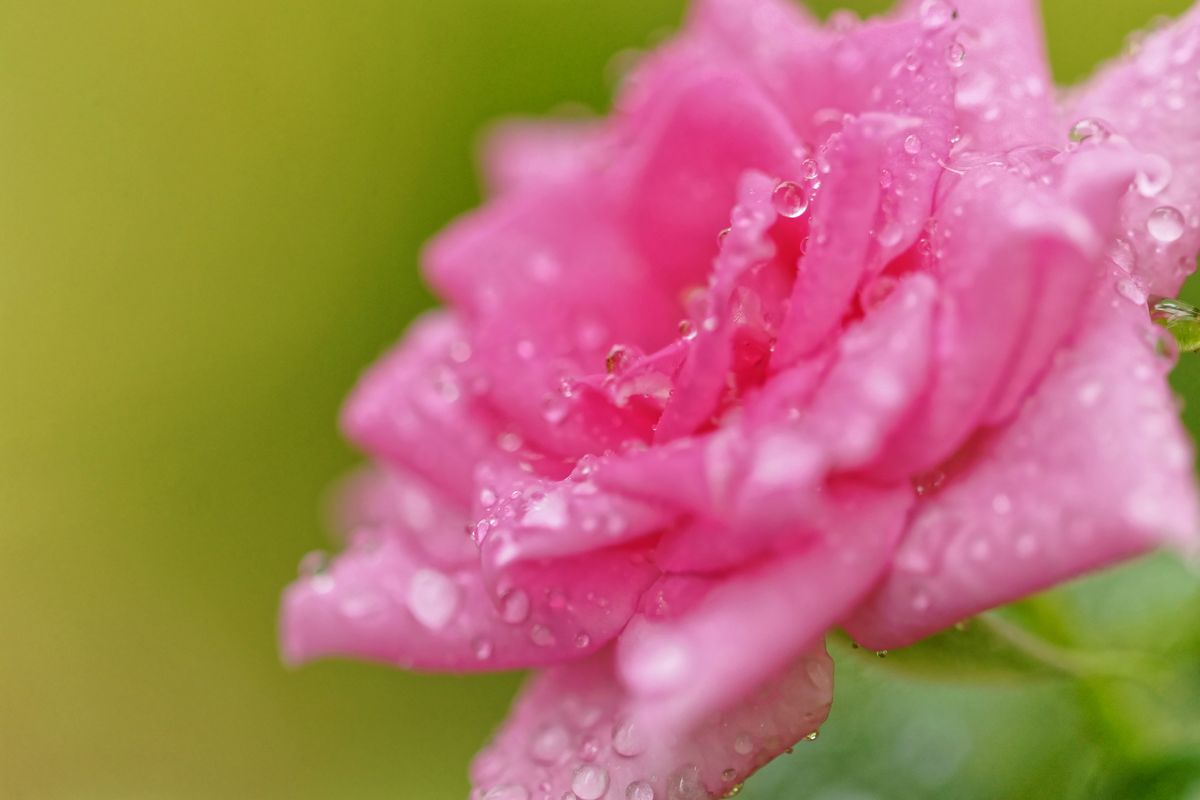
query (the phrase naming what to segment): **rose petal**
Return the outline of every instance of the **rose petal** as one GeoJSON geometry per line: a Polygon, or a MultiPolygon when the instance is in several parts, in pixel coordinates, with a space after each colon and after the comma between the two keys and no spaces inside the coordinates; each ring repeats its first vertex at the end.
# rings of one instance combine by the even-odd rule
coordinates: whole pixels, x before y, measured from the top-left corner
{"type": "MultiPolygon", "coordinates": [[[[877,474],[896,477],[929,471],[951,455],[980,423],[998,421],[1011,412],[1078,316],[1082,288],[1097,278],[1096,264],[1106,232],[1096,228],[1112,219],[1090,219],[1080,211],[1103,207],[1099,202],[1077,209],[1057,192],[1040,189],[1032,180],[992,166],[972,170],[951,190],[938,209],[938,228],[931,240],[935,271],[941,282],[939,319],[935,336],[939,346],[932,389],[917,414],[889,444],[887,463],[874,468],[877,474]]],[[[1086,182],[1089,191],[1109,198],[1111,208],[1125,186],[1118,172],[1087,170],[1097,183],[1086,182]]],[[[1073,195],[1081,191],[1071,180],[1064,181],[1073,195]]]]}
{"type": "Polygon", "coordinates": [[[816,642],[870,590],[886,566],[911,501],[911,489],[886,490],[848,487],[845,496],[858,504],[852,514],[841,516],[800,549],[776,555],[720,581],[693,607],[673,619],[654,621],[639,615],[623,635],[618,648],[620,672],[633,697],[639,720],[659,731],[685,730],[706,716],[729,705],[816,642]]]}
{"type": "Polygon", "coordinates": [[[614,550],[589,554],[586,559],[562,560],[552,573],[514,570],[498,592],[486,585],[477,564],[450,566],[432,562],[402,531],[367,531],[324,572],[295,581],[285,593],[280,627],[286,660],[299,663],[326,656],[356,657],[416,669],[463,671],[489,671],[553,664],[593,652],[620,632],[632,613],[642,592],[652,581],[657,571],[628,552],[614,550]]]}
{"type": "Polygon", "coordinates": [[[1116,298],[1102,286],[1080,328],[1077,341],[1056,364],[1010,426],[983,440],[962,465],[946,477],[944,487],[922,501],[896,557],[893,574],[846,628],[868,648],[886,648],[907,644],[968,616],[1146,550],[1165,541],[1193,549],[1200,541],[1200,524],[1191,445],[1179,422],[1174,400],[1165,379],[1170,363],[1156,353],[1157,332],[1142,308],[1116,298]]]}
{"type": "Polygon", "coordinates": [[[1132,247],[1132,269],[1150,293],[1166,296],[1176,295],[1184,279],[1194,271],[1200,242],[1200,81],[1195,78],[1200,65],[1200,8],[1194,8],[1177,21],[1144,38],[1134,53],[1105,67],[1070,98],[1067,107],[1067,125],[1098,119],[1102,125],[1127,139],[1143,153],[1138,189],[1124,200],[1122,247],[1132,247]]]}
{"type": "Polygon", "coordinates": [[[482,413],[461,372],[459,361],[470,348],[467,335],[457,318],[446,312],[429,312],[413,323],[403,340],[364,374],[342,411],[341,425],[346,437],[372,456],[415,472],[465,506],[473,487],[473,471],[479,461],[511,460],[511,456],[496,447],[496,433],[486,414],[482,413]]]}
{"type": "Polygon", "coordinates": [[[594,169],[609,143],[602,125],[596,120],[564,120],[551,121],[537,120],[510,120],[493,127],[485,141],[483,163],[488,187],[497,194],[528,187],[533,189],[546,184],[570,181],[594,169]]]}
{"type": "Polygon", "coordinates": [[[473,799],[502,800],[569,797],[584,800],[621,797],[630,800],[703,800],[726,793],[767,762],[818,728],[828,714],[832,688],[832,663],[822,648],[815,648],[790,663],[720,716],[703,721],[692,731],[657,737],[635,716],[616,674],[610,650],[583,661],[546,670],[531,680],[514,705],[505,726],[472,765],[473,799]]]}

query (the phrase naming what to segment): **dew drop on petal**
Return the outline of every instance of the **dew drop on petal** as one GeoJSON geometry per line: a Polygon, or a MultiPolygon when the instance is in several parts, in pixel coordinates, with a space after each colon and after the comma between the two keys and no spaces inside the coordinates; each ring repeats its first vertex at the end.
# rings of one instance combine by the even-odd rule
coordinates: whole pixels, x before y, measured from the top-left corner
{"type": "Polygon", "coordinates": [[[1111,262],[1124,272],[1131,273],[1136,265],[1136,254],[1129,242],[1123,239],[1116,239],[1108,254],[1111,262]]]}
{"type": "Polygon", "coordinates": [[[903,145],[904,151],[910,155],[916,155],[921,151],[922,143],[920,138],[915,134],[910,134],[905,139],[903,145]]]}
{"type": "Polygon", "coordinates": [[[481,661],[485,661],[491,658],[494,649],[491,641],[483,637],[479,637],[472,641],[472,650],[476,658],[481,661]]]}
{"type": "Polygon", "coordinates": [[[1116,289],[1121,296],[1138,306],[1146,303],[1147,299],[1146,293],[1142,290],[1132,278],[1123,278],[1116,283],[1116,289]]]}
{"type": "Polygon", "coordinates": [[[1142,160],[1137,173],[1135,183],[1138,193],[1145,197],[1154,197],[1160,194],[1170,184],[1173,174],[1171,163],[1161,156],[1152,154],[1145,156],[1142,160]]]}
{"type": "Polygon", "coordinates": [[[571,789],[580,800],[599,800],[606,794],[609,784],[609,774],[604,768],[597,765],[584,765],[577,769],[572,780],[571,789]]]}
{"type": "Polygon", "coordinates": [[[541,728],[535,731],[530,741],[530,755],[536,762],[547,765],[556,763],[569,748],[570,738],[568,731],[563,726],[552,724],[541,728]]]}
{"type": "Polygon", "coordinates": [[[920,17],[921,25],[927,30],[937,30],[942,28],[950,22],[955,16],[955,8],[946,0],[924,0],[920,7],[920,17]]]}
{"type": "Polygon", "coordinates": [[[810,181],[816,180],[819,174],[819,166],[815,159],[808,158],[804,160],[802,164],[802,174],[805,180],[810,181]]]}
{"type": "Polygon", "coordinates": [[[1178,209],[1168,206],[1164,206],[1156,209],[1152,212],[1147,220],[1147,229],[1153,238],[1164,244],[1177,241],[1182,235],[1184,231],[1184,218],[1178,209]]]}
{"type": "Polygon", "coordinates": [[[964,46],[960,42],[954,41],[947,48],[947,59],[951,66],[957,67],[962,65],[965,61],[966,51],[964,46]]]}
{"type": "Polygon", "coordinates": [[[791,181],[783,181],[776,186],[772,195],[772,202],[777,213],[782,216],[790,218],[797,218],[803,215],[808,209],[809,201],[807,194],[803,187],[791,181]]]}
{"type": "Polygon", "coordinates": [[[542,625],[534,625],[530,632],[530,637],[534,644],[540,647],[549,647],[556,644],[556,638],[550,629],[542,625]]]}
{"type": "Polygon", "coordinates": [[[613,749],[620,755],[627,757],[633,757],[641,754],[646,748],[646,742],[642,731],[634,720],[625,720],[614,727],[612,738],[613,749]]]}
{"type": "Polygon", "coordinates": [[[753,750],[753,742],[749,734],[741,733],[735,739],[733,745],[734,752],[741,756],[749,755],[753,750]]]}
{"type": "Polygon", "coordinates": [[[1080,120],[1071,128],[1069,136],[1072,142],[1079,143],[1090,141],[1094,143],[1104,142],[1111,137],[1112,131],[1108,124],[1098,118],[1085,118],[1080,120]]]}
{"type": "Polygon", "coordinates": [[[518,624],[525,621],[528,617],[530,612],[530,602],[527,594],[522,589],[513,589],[500,596],[500,610],[503,620],[511,624],[518,624]]]}
{"type": "Polygon", "coordinates": [[[655,792],[652,786],[645,781],[638,780],[631,783],[627,786],[625,793],[626,800],[655,800],[655,792]]]}
{"type": "Polygon", "coordinates": [[[407,599],[409,609],[420,624],[431,630],[440,630],[452,619],[459,607],[460,595],[457,585],[451,578],[434,569],[422,568],[415,573],[411,580],[407,599]]]}
{"type": "Polygon", "coordinates": [[[699,767],[692,765],[686,765],[669,778],[667,800],[708,800],[709,795],[701,779],[699,767]]]}

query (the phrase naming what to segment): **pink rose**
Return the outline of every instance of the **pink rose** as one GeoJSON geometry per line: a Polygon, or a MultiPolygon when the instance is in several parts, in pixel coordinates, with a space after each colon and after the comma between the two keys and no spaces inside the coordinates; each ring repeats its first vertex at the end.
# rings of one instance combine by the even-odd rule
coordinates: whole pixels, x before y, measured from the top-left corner
{"type": "Polygon", "coordinates": [[[344,410],[343,429],[378,465],[353,482],[343,511],[351,542],[331,566],[304,576],[285,593],[281,637],[290,662],[338,654],[426,670],[469,671],[538,668],[506,725],[473,765],[474,799],[686,800],[719,796],[824,722],[834,681],[822,637],[839,625],[870,649],[901,647],[976,613],[1165,543],[1194,548],[1199,530],[1191,450],[1165,379],[1173,353],[1148,314],[1147,297],[1172,295],[1194,266],[1200,235],[1200,10],[1149,37],[1135,53],[1058,102],[1044,59],[1035,3],[1019,0],[924,0],[882,19],[820,26],[787,0],[701,0],[680,36],[648,56],[625,83],[607,120],[507,125],[492,138],[486,161],[493,198],[440,236],[427,250],[426,274],[451,308],[427,314],[365,377],[344,410]]]}

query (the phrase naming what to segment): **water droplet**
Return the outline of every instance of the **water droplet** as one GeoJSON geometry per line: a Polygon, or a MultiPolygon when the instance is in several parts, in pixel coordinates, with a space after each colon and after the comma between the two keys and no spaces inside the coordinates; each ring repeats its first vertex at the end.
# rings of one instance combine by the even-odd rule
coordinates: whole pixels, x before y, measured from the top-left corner
{"type": "Polygon", "coordinates": [[[730,782],[736,779],[737,773],[735,769],[729,768],[723,771],[721,776],[722,780],[726,782],[730,782]]]}
{"type": "Polygon", "coordinates": [[[1173,174],[1171,164],[1163,156],[1151,154],[1143,157],[1138,170],[1135,183],[1138,192],[1145,197],[1154,197],[1160,194],[1170,184],[1173,174]]]}
{"type": "Polygon", "coordinates": [[[1166,206],[1158,208],[1151,213],[1147,221],[1147,229],[1153,238],[1162,243],[1171,243],[1177,241],[1183,234],[1185,225],[1183,216],[1175,207],[1166,206]]]}
{"type": "Polygon", "coordinates": [[[1116,282],[1116,289],[1124,298],[1137,305],[1141,305],[1146,303],[1147,297],[1145,293],[1132,278],[1123,278],[1116,282]]]}
{"type": "Polygon", "coordinates": [[[523,444],[523,441],[519,435],[513,432],[506,432],[499,435],[497,439],[498,446],[503,450],[510,453],[517,452],[523,444]]]}
{"type": "Polygon", "coordinates": [[[481,661],[489,660],[494,650],[492,643],[486,637],[478,637],[472,641],[472,650],[476,658],[481,661]]]}
{"type": "Polygon", "coordinates": [[[884,190],[892,186],[893,179],[892,173],[887,169],[882,169],[880,172],[880,185],[884,190]]]}
{"type": "Polygon", "coordinates": [[[584,765],[577,769],[572,780],[571,789],[580,800],[599,800],[607,791],[609,784],[609,774],[604,768],[597,765],[584,765]]]}
{"type": "Polygon", "coordinates": [[[701,780],[699,767],[693,765],[686,765],[670,777],[668,781],[667,800],[708,800],[709,796],[701,780]]]}
{"type": "Polygon", "coordinates": [[[562,725],[550,724],[535,731],[530,741],[530,755],[537,762],[546,765],[554,764],[568,751],[570,743],[570,736],[567,730],[562,725]]]}
{"type": "Polygon", "coordinates": [[[530,602],[527,594],[522,589],[513,589],[501,595],[499,605],[502,619],[510,624],[518,624],[525,621],[528,617],[530,612],[530,602]]]}
{"type": "Polygon", "coordinates": [[[903,228],[896,222],[888,221],[878,233],[877,238],[881,245],[886,248],[891,248],[900,243],[903,237],[903,228]]]}
{"type": "Polygon", "coordinates": [[[819,174],[819,166],[814,159],[809,158],[804,160],[801,167],[802,171],[802,175],[805,180],[810,181],[816,180],[819,174]]]}
{"type": "Polygon", "coordinates": [[[679,334],[682,339],[689,340],[695,338],[696,334],[696,330],[695,327],[690,320],[680,320],[678,327],[679,334]]]}
{"type": "Polygon", "coordinates": [[[779,183],[775,188],[772,195],[772,202],[777,213],[782,216],[790,218],[797,218],[803,215],[808,209],[809,201],[807,194],[803,187],[791,181],[785,181],[779,183]]]}
{"type": "MultiPolygon", "coordinates": [[[[814,730],[808,734],[804,738],[808,741],[814,741],[818,739],[819,735],[819,730],[814,730]]],[[[887,651],[880,651],[886,656],[887,651]]]]}
{"type": "Polygon", "coordinates": [[[960,42],[954,41],[947,48],[947,59],[951,66],[958,67],[964,63],[966,54],[965,48],[960,42]]]}
{"type": "Polygon", "coordinates": [[[1072,142],[1079,143],[1090,141],[1094,143],[1104,142],[1111,137],[1112,131],[1108,124],[1098,118],[1085,118],[1080,120],[1071,128],[1069,137],[1072,142]]]}
{"type": "Polygon", "coordinates": [[[915,134],[910,134],[905,139],[903,145],[904,151],[910,155],[916,155],[921,151],[922,143],[920,138],[915,134]]]}
{"type": "Polygon", "coordinates": [[[579,633],[575,639],[575,646],[580,649],[585,649],[589,647],[591,643],[591,637],[586,633],[579,633]]]}
{"type": "Polygon", "coordinates": [[[529,800],[530,795],[528,791],[525,787],[518,785],[504,785],[492,789],[483,795],[483,800],[529,800]]]}
{"type": "Polygon", "coordinates": [[[741,733],[735,739],[733,745],[734,752],[741,756],[749,755],[753,750],[753,741],[749,734],[741,733]]]}
{"type": "Polygon", "coordinates": [[[994,512],[999,515],[1004,515],[1009,513],[1012,509],[1012,502],[1008,495],[1003,493],[999,493],[992,499],[992,508],[994,512]]]}
{"type": "Polygon", "coordinates": [[[451,578],[433,569],[423,568],[415,573],[411,580],[407,599],[409,610],[419,623],[431,630],[440,630],[452,619],[459,607],[460,595],[457,585],[451,578]]]}
{"type": "Polygon", "coordinates": [[[570,409],[567,400],[563,397],[561,393],[548,393],[543,397],[542,408],[543,417],[550,425],[557,425],[562,423],[568,415],[570,409]]]}
{"type": "Polygon", "coordinates": [[[298,575],[302,578],[313,578],[317,576],[323,575],[328,571],[329,565],[329,557],[324,551],[316,550],[306,554],[300,561],[298,565],[298,575]]]}
{"type": "Polygon", "coordinates": [[[616,725],[612,733],[612,739],[613,749],[619,754],[626,757],[634,757],[645,751],[647,743],[640,727],[632,720],[626,720],[616,725]]]}
{"type": "Polygon", "coordinates": [[[1110,259],[1118,268],[1127,273],[1131,273],[1136,265],[1136,254],[1132,246],[1125,239],[1116,239],[1108,254],[1110,259]]]}
{"type": "Polygon", "coordinates": [[[927,30],[937,30],[942,28],[946,25],[956,16],[956,12],[952,5],[945,0],[924,0],[920,7],[920,19],[922,26],[927,30]]]}
{"type": "Polygon", "coordinates": [[[740,794],[744,787],[745,784],[739,783],[730,787],[722,796],[723,799],[731,798],[740,794]]]}
{"type": "Polygon", "coordinates": [[[622,345],[615,345],[610,350],[606,357],[606,370],[608,374],[614,374],[619,372],[626,368],[632,360],[633,356],[629,348],[622,345]]]}
{"type": "Polygon", "coordinates": [[[625,794],[626,800],[655,800],[655,792],[652,786],[645,781],[638,780],[631,783],[627,786],[625,794]]]}
{"type": "Polygon", "coordinates": [[[530,632],[531,639],[535,645],[542,647],[549,647],[556,644],[556,638],[551,630],[545,626],[541,625],[534,625],[530,632]]]}

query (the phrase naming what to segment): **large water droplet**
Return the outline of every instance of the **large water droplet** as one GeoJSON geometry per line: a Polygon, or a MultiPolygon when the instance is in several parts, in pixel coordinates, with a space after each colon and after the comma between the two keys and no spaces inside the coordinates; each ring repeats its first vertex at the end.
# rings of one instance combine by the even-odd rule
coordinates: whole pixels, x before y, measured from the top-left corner
{"type": "Polygon", "coordinates": [[[809,203],[808,195],[803,187],[791,181],[785,181],[779,183],[775,188],[772,195],[772,202],[777,213],[782,216],[790,218],[797,218],[801,216],[807,211],[809,203]]]}
{"type": "Polygon", "coordinates": [[[1171,164],[1162,156],[1152,154],[1144,157],[1140,163],[1135,183],[1138,192],[1145,197],[1154,197],[1160,194],[1170,184],[1173,174],[1171,164]]]}
{"type": "Polygon", "coordinates": [[[525,621],[528,617],[530,612],[530,602],[527,594],[522,589],[513,589],[501,595],[499,605],[502,619],[511,624],[518,624],[525,621]]]}
{"type": "Polygon", "coordinates": [[[1153,238],[1162,243],[1171,243],[1177,241],[1183,234],[1185,225],[1183,216],[1178,209],[1168,206],[1156,208],[1147,219],[1147,229],[1153,238]]]}
{"type": "Polygon", "coordinates": [[[1095,118],[1084,118],[1075,123],[1069,134],[1071,142],[1080,143],[1090,141],[1094,143],[1105,142],[1112,134],[1112,130],[1105,121],[1095,118]]]}
{"type": "Polygon", "coordinates": [[[655,792],[652,786],[648,782],[639,780],[631,783],[627,787],[625,793],[626,800],[655,800],[655,792]]]}
{"type": "Polygon", "coordinates": [[[577,769],[572,780],[571,789],[580,800],[600,800],[607,791],[609,784],[609,774],[604,768],[597,765],[584,765],[577,769]]]}
{"type": "Polygon", "coordinates": [[[433,569],[423,568],[415,573],[410,583],[408,595],[408,605],[411,612],[420,624],[431,630],[440,630],[452,619],[458,609],[460,598],[458,587],[451,578],[433,569]]]}
{"type": "Polygon", "coordinates": [[[541,625],[534,625],[530,632],[531,639],[535,645],[542,647],[549,647],[556,644],[556,638],[553,632],[545,626],[541,625]]]}
{"type": "Polygon", "coordinates": [[[645,751],[647,743],[640,727],[632,720],[627,720],[617,724],[614,728],[612,735],[613,749],[619,754],[626,757],[634,757],[645,751]]]}

